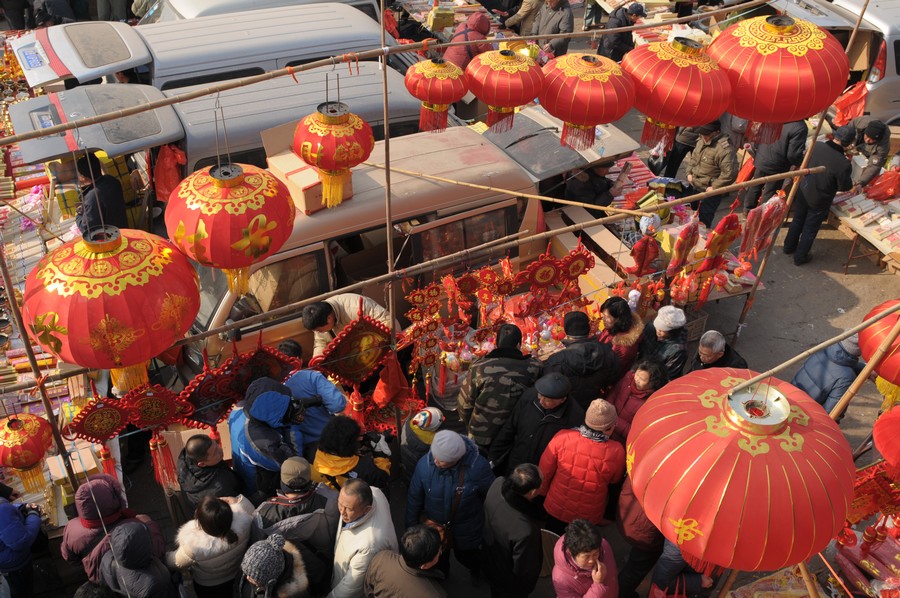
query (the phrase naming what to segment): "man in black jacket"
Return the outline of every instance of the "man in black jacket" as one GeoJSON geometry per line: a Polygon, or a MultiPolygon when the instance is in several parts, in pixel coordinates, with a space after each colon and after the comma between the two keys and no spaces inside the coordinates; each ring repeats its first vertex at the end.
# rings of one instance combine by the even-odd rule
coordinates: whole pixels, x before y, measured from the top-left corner
{"type": "Polygon", "coordinates": [[[178,481],[182,492],[191,508],[196,508],[203,496],[226,497],[234,497],[243,493],[242,485],[237,475],[224,461],[224,453],[220,444],[204,434],[198,434],[190,437],[178,457],[177,470],[178,481]]]}
{"type": "Polygon", "coordinates": [[[856,139],[855,130],[850,126],[843,126],[835,130],[831,140],[824,142],[816,142],[809,163],[809,167],[826,166],[825,172],[805,176],[801,182],[794,203],[793,219],[785,239],[783,248],[784,254],[793,255],[794,265],[803,265],[813,259],[809,252],[821,225],[827,217],[831,205],[837,192],[850,190],[853,185],[851,178],[851,165],[845,154],[846,150],[852,147],[856,139]]]}
{"type": "Polygon", "coordinates": [[[542,482],[541,470],[535,465],[530,463],[517,466],[508,477],[497,478],[489,489],[484,503],[485,523],[483,534],[483,570],[491,585],[492,598],[516,598],[528,596],[535,588],[543,562],[541,528],[545,515],[542,508],[533,501],[539,492],[542,482]]]}
{"type": "MultiPolygon", "coordinates": [[[[603,34],[600,48],[597,53],[619,63],[626,53],[636,47],[631,31],[603,34]]],[[[605,28],[612,29],[633,26],[639,18],[645,17],[646,13],[643,5],[639,3],[634,3],[627,7],[622,6],[612,12],[605,28]]]]}
{"type": "Polygon", "coordinates": [[[698,353],[689,371],[691,372],[703,369],[729,367],[743,369],[748,367],[747,363],[738,352],[728,345],[724,336],[721,332],[714,330],[708,330],[701,336],[698,347],[698,353]]]}
{"type": "Polygon", "coordinates": [[[511,472],[517,465],[524,463],[538,464],[544,450],[555,434],[561,430],[577,427],[583,423],[584,411],[569,395],[572,389],[572,384],[563,374],[551,373],[543,376],[536,382],[534,387],[526,391],[519,400],[511,416],[506,422],[492,444],[489,454],[489,459],[495,471],[511,472]]]}
{"type": "Polygon", "coordinates": [[[82,189],[83,199],[77,210],[76,217],[76,224],[83,235],[104,225],[127,229],[128,225],[123,191],[119,180],[114,177],[104,173],[99,159],[93,153],[89,153],[84,157],[80,158],[76,165],[78,173],[87,186],[82,189]]]}
{"type": "Polygon", "coordinates": [[[890,134],[887,125],[883,122],[871,116],[862,116],[852,120],[849,125],[854,128],[856,137],[853,145],[856,152],[867,158],[866,164],[852,182],[859,187],[865,186],[879,174],[886,161],[890,151],[890,134]]]}
{"type": "MultiPolygon", "coordinates": [[[[755,156],[755,177],[762,177],[787,172],[797,168],[801,165],[805,152],[808,129],[805,120],[798,120],[784,124],[780,138],[773,143],[760,145],[755,156]]],[[[744,198],[744,210],[748,211],[756,207],[760,200],[766,201],[778,190],[784,185],[783,179],[752,187],[748,189],[744,198]]]]}

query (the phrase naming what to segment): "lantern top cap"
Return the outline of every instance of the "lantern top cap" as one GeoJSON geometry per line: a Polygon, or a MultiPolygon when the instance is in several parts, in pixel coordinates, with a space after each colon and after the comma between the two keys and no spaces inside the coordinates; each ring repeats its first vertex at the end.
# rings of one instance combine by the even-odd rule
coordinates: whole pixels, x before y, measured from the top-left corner
{"type": "Polygon", "coordinates": [[[694,55],[701,53],[702,45],[698,41],[684,37],[676,37],[671,43],[675,49],[687,54],[694,55]]]}
{"type": "Polygon", "coordinates": [[[90,230],[82,235],[85,246],[89,251],[96,254],[105,253],[112,251],[121,245],[123,241],[121,231],[117,227],[109,225],[90,230]]]}
{"type": "Polygon", "coordinates": [[[766,18],[766,26],[770,31],[782,34],[788,34],[794,30],[796,23],[792,17],[785,15],[775,15],[766,18]]]}
{"type": "Polygon", "coordinates": [[[214,186],[220,188],[229,188],[239,186],[244,180],[244,170],[240,165],[231,163],[226,163],[215,166],[210,169],[210,175],[213,181],[214,186]]]}
{"type": "Polygon", "coordinates": [[[778,433],[783,429],[790,414],[791,406],[785,395],[778,389],[768,384],[759,383],[729,394],[725,406],[726,415],[731,423],[742,430],[757,434],[769,435],[778,433]]]}
{"type": "Polygon", "coordinates": [[[599,58],[595,55],[589,54],[583,54],[578,58],[583,62],[587,63],[593,66],[597,65],[601,62],[599,58]]]}
{"type": "Polygon", "coordinates": [[[23,424],[20,419],[16,416],[12,416],[7,420],[6,427],[11,430],[18,430],[22,428],[23,424]]]}
{"type": "Polygon", "coordinates": [[[351,113],[348,105],[341,102],[336,102],[329,101],[321,103],[317,107],[317,113],[319,120],[327,124],[340,124],[346,122],[349,118],[351,113]]]}
{"type": "Polygon", "coordinates": [[[513,58],[517,55],[516,54],[513,50],[508,49],[504,49],[499,51],[499,54],[507,59],[513,58]]]}

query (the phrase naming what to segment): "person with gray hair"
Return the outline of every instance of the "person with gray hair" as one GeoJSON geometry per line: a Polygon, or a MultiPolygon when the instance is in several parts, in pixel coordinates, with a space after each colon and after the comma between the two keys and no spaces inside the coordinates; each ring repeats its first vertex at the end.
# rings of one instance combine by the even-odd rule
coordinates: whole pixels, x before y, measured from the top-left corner
{"type": "Polygon", "coordinates": [[[729,367],[743,369],[748,368],[746,360],[729,345],[721,332],[714,330],[708,330],[700,338],[697,355],[691,366],[689,372],[713,368],[729,367]]]}
{"type": "Polygon", "coordinates": [[[854,335],[827,347],[823,350],[813,354],[804,362],[801,368],[793,378],[791,384],[804,391],[830,413],[864,367],[864,363],[860,358],[861,353],[858,343],[858,335],[854,335]]]}

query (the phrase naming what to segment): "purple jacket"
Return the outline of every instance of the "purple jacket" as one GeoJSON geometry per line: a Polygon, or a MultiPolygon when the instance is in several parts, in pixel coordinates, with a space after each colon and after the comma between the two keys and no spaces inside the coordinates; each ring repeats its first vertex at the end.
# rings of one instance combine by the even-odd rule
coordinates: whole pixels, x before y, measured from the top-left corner
{"type": "Polygon", "coordinates": [[[557,542],[554,549],[554,566],[552,572],[552,582],[558,598],[617,598],[618,592],[617,569],[612,549],[606,540],[602,540],[601,549],[601,558],[607,570],[604,584],[597,584],[593,582],[591,571],[583,569],[577,566],[572,558],[564,549],[564,535],[557,542]]]}

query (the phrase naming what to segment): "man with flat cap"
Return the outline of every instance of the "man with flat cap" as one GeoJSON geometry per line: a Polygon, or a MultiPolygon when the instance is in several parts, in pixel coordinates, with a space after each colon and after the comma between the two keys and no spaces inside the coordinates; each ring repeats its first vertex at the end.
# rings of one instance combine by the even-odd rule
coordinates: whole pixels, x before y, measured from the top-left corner
{"type": "Polygon", "coordinates": [[[557,372],[551,372],[538,379],[533,388],[527,389],[517,403],[510,417],[501,429],[490,448],[489,459],[494,470],[508,475],[518,465],[524,463],[538,464],[543,451],[557,432],[579,426],[583,421],[585,411],[569,396],[573,386],[567,377],[557,372]]]}
{"type": "Polygon", "coordinates": [[[854,150],[867,158],[866,164],[852,182],[860,188],[866,185],[879,174],[886,161],[890,151],[890,136],[888,126],[882,121],[870,116],[862,116],[854,119],[849,123],[855,130],[854,150]]]}

